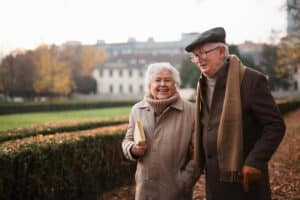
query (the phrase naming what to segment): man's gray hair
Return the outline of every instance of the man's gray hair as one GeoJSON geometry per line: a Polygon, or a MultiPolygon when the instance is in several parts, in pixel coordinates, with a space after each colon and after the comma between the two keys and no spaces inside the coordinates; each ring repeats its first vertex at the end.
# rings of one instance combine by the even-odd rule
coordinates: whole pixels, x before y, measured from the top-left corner
{"type": "Polygon", "coordinates": [[[224,47],[225,49],[225,50],[224,54],[225,58],[229,56],[229,49],[228,45],[224,44],[225,43],[217,42],[219,43],[214,43],[215,47],[220,46],[224,47]]]}
{"type": "Polygon", "coordinates": [[[180,75],[179,74],[178,70],[174,67],[168,62],[156,62],[158,63],[153,63],[149,65],[148,66],[145,77],[145,86],[144,88],[147,96],[148,94],[149,96],[150,92],[149,88],[154,75],[160,72],[160,71],[167,70],[171,73],[172,79],[175,83],[176,88],[178,89],[181,83],[180,75]]]}

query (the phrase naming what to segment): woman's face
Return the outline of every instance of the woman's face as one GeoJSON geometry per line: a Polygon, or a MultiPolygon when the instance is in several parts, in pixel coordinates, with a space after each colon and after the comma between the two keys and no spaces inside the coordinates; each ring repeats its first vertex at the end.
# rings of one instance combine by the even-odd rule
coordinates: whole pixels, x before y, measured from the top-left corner
{"type": "Polygon", "coordinates": [[[168,70],[162,70],[157,73],[153,75],[150,85],[150,91],[152,98],[157,99],[166,99],[174,95],[176,89],[174,80],[173,79],[170,71],[168,70]]]}

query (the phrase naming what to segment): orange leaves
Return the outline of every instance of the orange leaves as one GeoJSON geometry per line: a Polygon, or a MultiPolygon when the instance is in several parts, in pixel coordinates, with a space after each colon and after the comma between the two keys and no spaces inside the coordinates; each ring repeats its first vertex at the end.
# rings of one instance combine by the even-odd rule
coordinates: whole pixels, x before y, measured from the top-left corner
{"type": "Polygon", "coordinates": [[[45,46],[41,46],[34,51],[34,60],[36,67],[34,82],[34,88],[37,93],[45,92],[57,94],[61,94],[68,95],[72,90],[73,86],[71,76],[71,69],[66,63],[66,62],[60,59],[59,56],[58,48],[54,46],[47,46],[43,45],[45,46]]]}
{"type": "Polygon", "coordinates": [[[104,60],[105,56],[104,52],[96,47],[94,46],[89,45],[85,45],[81,47],[81,53],[80,58],[81,56],[81,62],[82,66],[80,71],[80,75],[83,76],[90,76],[95,65],[104,60]]]}

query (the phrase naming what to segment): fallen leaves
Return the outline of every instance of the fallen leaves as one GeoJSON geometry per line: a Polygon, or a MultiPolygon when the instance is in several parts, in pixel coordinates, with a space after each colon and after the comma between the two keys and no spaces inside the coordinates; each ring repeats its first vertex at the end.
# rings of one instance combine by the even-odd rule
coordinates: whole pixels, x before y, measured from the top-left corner
{"type": "MultiPolygon", "coordinates": [[[[272,189],[272,200],[300,200],[300,125],[299,121],[300,115],[300,109],[295,111],[288,114],[284,117],[287,127],[286,135],[283,140],[279,148],[271,160],[269,164],[271,191],[272,189]]],[[[106,193],[99,197],[98,200],[134,200],[135,185],[133,184],[131,185],[127,185],[106,193]]],[[[205,181],[203,175],[201,177],[194,187],[193,200],[203,200],[205,197],[205,181]]]]}

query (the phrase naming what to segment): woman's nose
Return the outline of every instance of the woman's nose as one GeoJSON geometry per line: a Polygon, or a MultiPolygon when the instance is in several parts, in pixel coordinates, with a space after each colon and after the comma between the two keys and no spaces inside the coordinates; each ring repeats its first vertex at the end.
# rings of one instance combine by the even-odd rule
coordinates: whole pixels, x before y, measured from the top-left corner
{"type": "Polygon", "coordinates": [[[160,85],[164,86],[166,83],[164,80],[161,80],[160,83],[160,85]]]}

